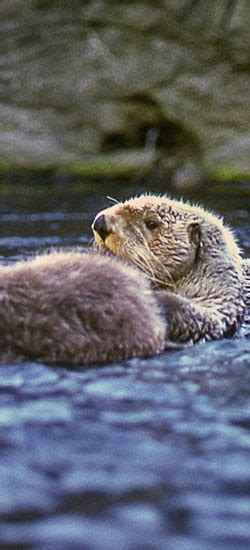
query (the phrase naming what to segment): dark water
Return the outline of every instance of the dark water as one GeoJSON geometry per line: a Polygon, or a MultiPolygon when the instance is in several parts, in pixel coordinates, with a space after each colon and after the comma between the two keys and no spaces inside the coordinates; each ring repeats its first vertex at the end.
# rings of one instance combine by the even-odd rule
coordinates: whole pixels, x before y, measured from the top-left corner
{"type": "MultiPolygon", "coordinates": [[[[170,353],[147,360],[135,360],[99,368],[83,368],[70,370],[31,363],[16,365],[2,365],[0,369],[0,548],[135,549],[203,550],[208,549],[246,549],[250,547],[250,389],[249,338],[240,338],[199,345],[192,350],[170,353]]],[[[44,191],[11,188],[0,192],[0,253],[8,263],[50,246],[86,245],[90,238],[89,225],[95,213],[107,204],[105,193],[116,197],[133,195],[134,189],[117,191],[101,186],[81,192],[66,187],[54,189],[48,186],[44,191]]],[[[243,186],[239,193],[238,188],[228,197],[220,191],[212,196],[204,192],[203,198],[194,197],[223,214],[228,222],[237,228],[236,233],[243,248],[249,254],[250,240],[247,186],[243,186]]]]}

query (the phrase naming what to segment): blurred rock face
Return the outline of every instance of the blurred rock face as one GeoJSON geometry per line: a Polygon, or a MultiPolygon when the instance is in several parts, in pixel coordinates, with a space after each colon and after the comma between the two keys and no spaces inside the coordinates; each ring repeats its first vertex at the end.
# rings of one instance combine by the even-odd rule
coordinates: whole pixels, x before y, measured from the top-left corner
{"type": "Polygon", "coordinates": [[[55,0],[2,0],[0,7],[2,47],[0,97],[1,109],[0,151],[2,163],[27,167],[63,167],[81,159],[88,155],[156,147],[166,171],[190,161],[202,165],[206,170],[223,174],[249,174],[249,75],[247,71],[249,44],[248,5],[242,0],[179,0],[128,2],[107,0],[74,1],[65,4],[55,0]]]}

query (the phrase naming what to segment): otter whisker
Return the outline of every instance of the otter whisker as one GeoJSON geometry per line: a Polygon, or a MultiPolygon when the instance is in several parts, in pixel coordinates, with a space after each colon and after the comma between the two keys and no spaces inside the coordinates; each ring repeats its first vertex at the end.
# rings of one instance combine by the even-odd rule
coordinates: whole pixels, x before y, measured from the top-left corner
{"type": "Polygon", "coordinates": [[[175,285],[171,275],[167,269],[165,270],[166,274],[166,278],[162,279],[159,275],[156,275],[155,270],[156,272],[155,265],[159,264],[159,268],[161,269],[161,264],[155,255],[153,255],[145,238],[141,233],[137,232],[138,233],[136,236],[140,241],[140,245],[137,244],[133,249],[130,242],[126,242],[124,247],[124,251],[126,251],[126,256],[130,262],[137,266],[155,285],[167,288],[175,289],[175,285]]]}
{"type": "Polygon", "coordinates": [[[96,242],[94,238],[92,239],[91,239],[89,248],[90,248],[94,250],[98,250],[99,248],[99,247],[96,242]]]}
{"type": "Polygon", "coordinates": [[[144,236],[142,235],[139,236],[142,238],[142,246],[136,248],[139,256],[142,260],[148,269],[148,270],[152,275],[153,278],[154,276],[154,272],[153,268],[154,262],[149,260],[151,260],[151,257],[153,261],[153,256],[150,250],[147,242],[144,236]],[[146,255],[145,253],[146,251],[146,255]],[[149,259],[148,257],[149,255],[149,259]]]}
{"type": "Polygon", "coordinates": [[[152,281],[161,285],[162,286],[174,289],[175,288],[175,284],[171,274],[167,268],[165,268],[165,270],[164,279],[159,278],[161,277],[156,276],[155,272],[151,266],[155,266],[156,260],[159,265],[160,269],[161,267],[161,263],[157,258],[152,252],[149,247],[149,245],[147,241],[143,235],[141,235],[143,243],[143,248],[139,250],[143,251],[143,259],[147,264],[149,268],[149,270],[152,274],[152,281]],[[147,251],[148,257],[144,255],[146,250],[147,251]]]}
{"type": "Polygon", "coordinates": [[[152,265],[148,260],[147,256],[145,255],[145,251],[142,247],[137,247],[133,252],[132,258],[132,262],[137,264],[141,269],[144,272],[149,273],[151,277],[154,277],[154,273],[153,270],[152,265]]]}
{"type": "Polygon", "coordinates": [[[111,202],[113,204],[118,204],[119,201],[114,198],[110,196],[106,196],[106,197],[110,203],[111,202]]]}
{"type": "Polygon", "coordinates": [[[139,253],[135,254],[133,252],[133,258],[131,261],[131,257],[129,258],[130,262],[131,263],[137,266],[141,271],[147,275],[153,276],[153,274],[152,270],[149,265],[145,262],[145,259],[138,254],[139,253]]]}
{"type": "Polygon", "coordinates": [[[143,251],[139,250],[138,251],[138,259],[140,259],[142,263],[152,276],[154,276],[154,272],[152,266],[152,265],[148,260],[148,259],[143,253],[143,251]]]}

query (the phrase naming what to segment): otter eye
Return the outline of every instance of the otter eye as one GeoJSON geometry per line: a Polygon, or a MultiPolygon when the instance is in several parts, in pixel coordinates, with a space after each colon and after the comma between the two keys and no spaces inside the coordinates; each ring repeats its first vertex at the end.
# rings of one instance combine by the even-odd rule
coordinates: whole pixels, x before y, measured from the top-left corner
{"type": "Polygon", "coordinates": [[[146,224],[147,229],[152,230],[156,229],[159,225],[159,222],[155,220],[151,219],[150,221],[150,219],[145,221],[145,226],[146,224]]]}

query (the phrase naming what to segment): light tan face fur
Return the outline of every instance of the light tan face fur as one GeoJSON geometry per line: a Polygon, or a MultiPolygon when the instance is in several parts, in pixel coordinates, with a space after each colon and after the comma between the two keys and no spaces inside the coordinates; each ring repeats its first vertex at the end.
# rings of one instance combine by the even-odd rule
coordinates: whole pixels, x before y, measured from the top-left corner
{"type": "Polygon", "coordinates": [[[184,204],[166,198],[143,196],[113,206],[102,211],[96,216],[92,226],[97,247],[102,250],[108,250],[120,257],[136,265],[151,278],[157,284],[170,287],[175,285],[176,281],[191,268],[195,261],[199,241],[200,217],[184,204]],[[104,215],[108,233],[105,239],[101,238],[94,228],[95,220],[104,215]]]}

